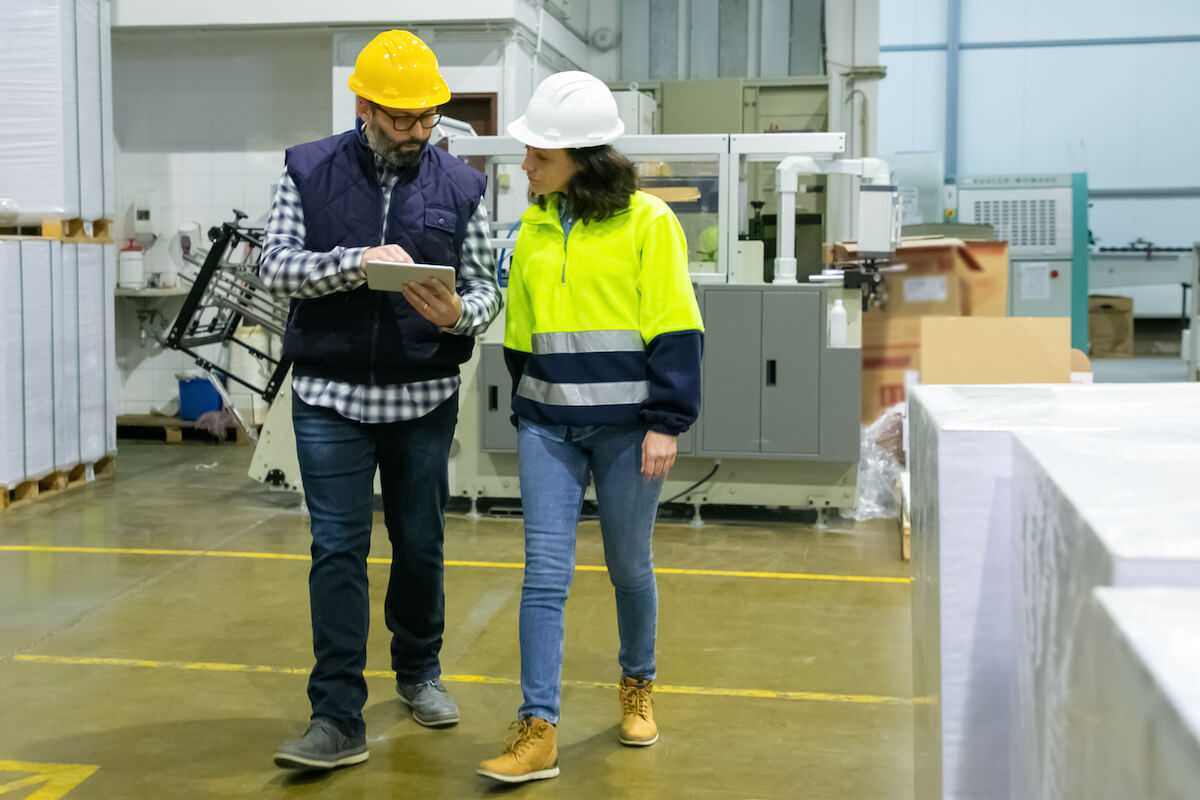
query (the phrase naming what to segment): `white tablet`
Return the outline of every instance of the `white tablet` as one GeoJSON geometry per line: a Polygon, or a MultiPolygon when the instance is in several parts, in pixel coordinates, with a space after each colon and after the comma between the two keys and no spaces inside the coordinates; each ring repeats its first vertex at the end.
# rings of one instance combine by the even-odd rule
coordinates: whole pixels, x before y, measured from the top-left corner
{"type": "Polygon", "coordinates": [[[368,287],[374,290],[399,292],[407,282],[422,282],[430,278],[435,278],[452,291],[456,288],[455,268],[449,266],[372,261],[368,261],[365,266],[368,287]]]}

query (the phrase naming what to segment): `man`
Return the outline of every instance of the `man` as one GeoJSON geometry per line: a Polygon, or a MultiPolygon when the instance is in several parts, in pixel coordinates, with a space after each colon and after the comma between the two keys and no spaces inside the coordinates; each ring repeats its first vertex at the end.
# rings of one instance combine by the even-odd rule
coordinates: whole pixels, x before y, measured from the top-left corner
{"type": "Polygon", "coordinates": [[[431,50],[412,33],[394,30],[379,34],[359,55],[348,85],[357,96],[355,128],[340,135],[290,148],[267,225],[261,273],[270,288],[293,298],[283,355],[293,362],[293,416],[301,474],[311,518],[312,554],[309,588],[316,663],[307,686],[313,717],[303,737],[281,744],[275,763],[286,768],[326,769],[364,762],[368,756],[362,710],[368,693],[364,677],[369,610],[366,562],[371,536],[373,477],[379,468],[386,525],[393,552],[385,609],[398,692],[418,723],[435,728],[458,722],[458,708],[441,683],[439,656],[444,626],[443,571],[444,506],[448,499],[448,456],[458,411],[459,365],[470,357],[474,338],[485,330],[501,306],[483,198],[485,176],[427,142],[449,93],[431,50]],[[449,290],[436,281],[406,284],[402,294],[368,289],[363,265],[374,260],[455,265],[458,289],[449,290]]]}

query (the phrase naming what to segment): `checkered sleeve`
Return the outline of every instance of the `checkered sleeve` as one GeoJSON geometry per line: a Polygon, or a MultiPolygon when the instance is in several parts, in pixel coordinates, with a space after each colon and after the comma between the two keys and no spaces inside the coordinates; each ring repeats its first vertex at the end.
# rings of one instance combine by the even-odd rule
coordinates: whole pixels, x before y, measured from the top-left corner
{"type": "Polygon", "coordinates": [[[465,237],[461,250],[459,271],[464,285],[461,291],[462,311],[459,321],[449,330],[457,335],[478,336],[486,330],[499,311],[502,301],[497,280],[494,253],[490,240],[490,229],[485,204],[481,201],[468,223],[465,237]]]}
{"type": "Polygon", "coordinates": [[[355,289],[364,284],[366,279],[360,264],[365,247],[337,247],[327,252],[315,252],[304,249],[306,231],[299,191],[289,174],[285,171],[279,182],[265,229],[264,245],[260,265],[260,276],[269,289],[278,294],[298,298],[311,298],[355,289]]]}

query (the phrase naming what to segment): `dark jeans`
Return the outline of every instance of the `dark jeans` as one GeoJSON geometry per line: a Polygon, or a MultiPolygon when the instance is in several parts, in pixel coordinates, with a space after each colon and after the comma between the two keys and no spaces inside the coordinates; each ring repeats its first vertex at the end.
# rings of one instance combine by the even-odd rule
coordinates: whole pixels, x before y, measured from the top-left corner
{"type": "Polygon", "coordinates": [[[311,519],[312,557],[309,584],[315,664],[307,687],[314,718],[326,718],[352,736],[364,729],[362,710],[368,696],[364,676],[370,612],[366,560],[370,549],[374,475],[378,464],[386,525],[393,553],[385,606],[385,621],[392,634],[391,651],[392,666],[400,683],[414,683],[439,677],[444,618],[443,565],[444,509],[448,499],[448,457],[457,417],[458,394],[427,415],[414,420],[384,424],[364,424],[347,419],[333,410],[311,406],[293,396],[293,417],[301,475],[311,519]]]}

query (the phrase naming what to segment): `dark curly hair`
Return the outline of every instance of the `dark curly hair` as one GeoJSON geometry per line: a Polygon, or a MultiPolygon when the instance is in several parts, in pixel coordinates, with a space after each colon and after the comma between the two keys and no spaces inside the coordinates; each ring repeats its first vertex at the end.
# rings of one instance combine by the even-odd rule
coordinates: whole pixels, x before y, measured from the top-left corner
{"type": "MultiPolygon", "coordinates": [[[[639,184],[636,168],[628,158],[609,145],[568,149],[567,154],[579,169],[567,185],[565,193],[567,204],[574,216],[583,223],[603,221],[629,206],[632,194],[637,191],[639,184]]],[[[546,195],[537,195],[535,199],[540,208],[545,209],[547,200],[546,195]]]]}

